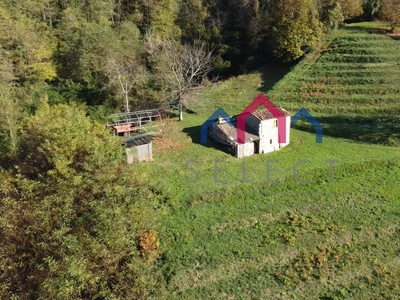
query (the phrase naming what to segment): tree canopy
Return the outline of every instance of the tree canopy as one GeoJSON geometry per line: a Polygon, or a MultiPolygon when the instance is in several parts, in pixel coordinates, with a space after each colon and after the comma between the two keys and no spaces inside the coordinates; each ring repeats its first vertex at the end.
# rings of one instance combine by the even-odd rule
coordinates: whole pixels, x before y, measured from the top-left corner
{"type": "Polygon", "coordinates": [[[0,250],[0,268],[2,273],[0,295],[4,299],[18,298],[75,299],[85,298],[120,299],[141,299],[162,294],[161,275],[155,270],[154,259],[160,255],[157,234],[150,234],[155,226],[155,208],[160,197],[138,180],[130,177],[127,169],[122,167],[121,145],[102,125],[92,121],[83,108],[76,105],[64,105],[50,106],[46,103],[40,103],[35,115],[26,117],[22,122],[22,131],[14,170],[5,171],[0,168],[0,235],[3,245],[0,250]]]}
{"type": "Polygon", "coordinates": [[[317,44],[322,33],[322,27],[317,17],[317,11],[312,0],[292,0],[288,1],[280,0],[276,2],[271,15],[272,33],[270,46],[276,56],[281,58],[285,61],[292,61],[297,59],[303,55],[310,48],[317,44]]]}
{"type": "Polygon", "coordinates": [[[392,31],[395,31],[396,26],[400,26],[400,1],[398,0],[384,0],[382,4],[381,12],[381,16],[383,20],[387,21],[390,25],[392,31]]]}
{"type": "MultiPolygon", "coordinates": [[[[168,87],[166,82],[160,81],[160,69],[154,65],[154,54],[147,44],[146,36],[157,36],[164,40],[170,40],[182,45],[204,44],[213,51],[215,66],[210,76],[230,76],[267,62],[289,62],[297,59],[317,44],[324,26],[326,31],[337,28],[342,22],[362,16],[373,19],[380,7],[381,0],[292,0],[288,2],[267,0],[243,1],[158,0],[149,2],[112,0],[84,1],[64,1],[42,0],[16,1],[7,0],[0,3],[0,42],[2,54],[10,63],[19,88],[24,91],[20,100],[33,104],[39,99],[30,99],[29,95],[38,91],[47,93],[50,103],[65,103],[78,100],[92,106],[102,106],[109,110],[128,110],[154,106],[167,97],[168,87]]],[[[395,0],[387,0],[386,7],[395,0]]],[[[382,13],[388,21],[388,13],[382,13]]]]}

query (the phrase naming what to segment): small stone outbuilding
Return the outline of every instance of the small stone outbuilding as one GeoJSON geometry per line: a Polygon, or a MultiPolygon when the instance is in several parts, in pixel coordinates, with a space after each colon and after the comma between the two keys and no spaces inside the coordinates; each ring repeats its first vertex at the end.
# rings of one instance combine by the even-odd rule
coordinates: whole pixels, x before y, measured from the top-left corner
{"type": "Polygon", "coordinates": [[[127,163],[130,164],[135,163],[133,162],[151,161],[153,160],[152,149],[152,141],[153,139],[151,135],[147,134],[141,134],[143,135],[138,135],[124,140],[124,145],[125,143],[126,149],[127,163]]]}
{"type": "Polygon", "coordinates": [[[288,145],[290,141],[290,128],[291,116],[289,112],[281,108],[278,109],[285,115],[286,129],[286,139],[285,143],[279,143],[278,126],[279,126],[277,118],[274,117],[271,112],[266,109],[256,110],[247,118],[246,123],[246,127],[250,127],[254,131],[258,133],[259,139],[259,150],[260,151],[256,152],[261,154],[276,151],[288,145]]]}
{"type": "Polygon", "coordinates": [[[246,126],[245,139],[244,143],[238,143],[237,134],[237,116],[230,117],[229,119],[218,119],[212,124],[208,130],[208,135],[216,142],[227,146],[236,157],[239,158],[276,151],[288,145],[290,141],[290,122],[291,116],[289,112],[281,108],[278,109],[285,115],[286,131],[286,139],[285,143],[279,143],[278,120],[267,109],[255,110],[246,120],[246,126]]]}
{"type": "Polygon", "coordinates": [[[256,153],[258,145],[260,139],[256,133],[250,132],[246,132],[246,136],[245,143],[241,144],[237,142],[237,121],[236,117],[232,117],[228,121],[224,119],[218,119],[210,126],[209,131],[209,135],[212,139],[218,143],[228,146],[228,150],[237,157],[240,158],[250,156],[256,153]]]}

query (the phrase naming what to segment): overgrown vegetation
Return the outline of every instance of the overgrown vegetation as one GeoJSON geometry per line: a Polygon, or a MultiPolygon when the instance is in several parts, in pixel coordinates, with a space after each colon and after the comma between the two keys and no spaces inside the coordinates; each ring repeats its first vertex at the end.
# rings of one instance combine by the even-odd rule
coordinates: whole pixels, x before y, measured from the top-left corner
{"type": "MultiPolygon", "coordinates": [[[[379,23],[357,23],[335,31],[344,22],[361,18],[374,19],[389,0],[291,1],[293,5],[285,5],[286,1],[228,1],[224,2],[161,0],[151,2],[133,1],[63,1],[43,0],[7,1],[0,2],[0,162],[0,299],[70,299],[273,298],[388,298],[398,294],[399,176],[399,70],[398,39],[379,23]],[[324,126],[324,143],[318,146],[308,124],[301,123],[292,131],[291,145],[279,152],[237,161],[213,144],[199,145],[199,126],[219,105],[231,114],[239,113],[262,90],[277,104],[293,112],[304,105],[324,126]],[[183,124],[167,120],[168,133],[154,142],[155,162],[126,167],[120,142],[107,132],[102,121],[110,111],[159,107],[163,102],[189,106],[194,111],[183,124]],[[225,81],[191,93],[187,86],[179,90],[185,67],[180,68],[180,77],[169,63],[178,56],[168,55],[164,51],[170,42],[176,55],[199,44],[213,63],[214,74],[220,74],[225,81]],[[266,66],[255,72],[228,79],[232,75],[245,72],[267,62],[266,66]],[[299,177],[312,182],[300,183],[292,173],[295,167],[299,177]],[[276,171],[268,170],[267,159],[276,171]]],[[[206,83],[205,72],[192,77],[191,87],[206,83]]]]}
{"type": "Polygon", "coordinates": [[[104,129],[103,125],[95,123],[85,116],[84,109],[75,105],[59,105],[51,107],[45,102],[38,107],[35,115],[25,117],[14,167],[7,170],[0,169],[0,237],[2,241],[0,252],[0,298],[7,299],[80,299],[84,298],[113,299],[138,299],[162,297],[164,285],[156,260],[161,252],[157,239],[157,216],[162,212],[156,208],[164,201],[164,197],[145,185],[140,178],[132,178],[123,161],[120,143],[104,129]]]}

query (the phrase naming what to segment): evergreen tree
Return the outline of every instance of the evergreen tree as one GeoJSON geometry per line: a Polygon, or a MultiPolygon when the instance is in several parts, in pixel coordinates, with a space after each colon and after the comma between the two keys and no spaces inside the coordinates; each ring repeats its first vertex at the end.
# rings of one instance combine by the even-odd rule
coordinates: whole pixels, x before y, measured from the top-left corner
{"type": "Polygon", "coordinates": [[[319,2],[320,21],[324,24],[324,26],[326,31],[335,30],[339,27],[339,25],[343,23],[344,19],[344,18],[340,4],[337,0],[324,0],[319,2]]]}
{"type": "Polygon", "coordinates": [[[380,9],[382,2],[382,0],[364,0],[363,6],[364,14],[364,18],[368,21],[376,20],[375,19],[380,9]]]}

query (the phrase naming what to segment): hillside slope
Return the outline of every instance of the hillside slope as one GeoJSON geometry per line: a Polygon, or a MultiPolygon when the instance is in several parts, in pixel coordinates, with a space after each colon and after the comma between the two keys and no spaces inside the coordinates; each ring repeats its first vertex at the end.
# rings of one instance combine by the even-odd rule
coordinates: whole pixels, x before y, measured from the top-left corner
{"type": "Polygon", "coordinates": [[[285,79],[279,82],[269,94],[273,99],[289,109],[295,110],[303,106],[319,118],[320,122],[324,125],[325,134],[353,139],[360,141],[400,146],[400,43],[399,36],[389,35],[381,23],[354,23],[346,26],[329,37],[327,47],[303,60],[285,79]]]}
{"type": "Polygon", "coordinates": [[[171,299],[363,299],[396,298],[400,293],[398,282],[400,278],[400,187],[400,150],[398,146],[400,97],[396,83],[400,73],[400,53],[394,50],[400,42],[377,32],[375,23],[349,26],[335,33],[322,52],[308,56],[289,72],[287,67],[265,67],[254,73],[237,77],[199,92],[186,99],[198,113],[185,116],[185,122],[168,121],[166,138],[155,141],[154,163],[136,165],[131,172],[149,178],[149,184],[163,190],[167,195],[163,229],[160,233],[165,267],[164,271],[171,299]],[[278,105],[288,109],[294,114],[303,105],[323,123],[325,132],[322,144],[315,144],[315,133],[300,130],[314,131],[304,122],[291,131],[291,144],[283,150],[265,155],[257,155],[241,160],[227,154],[211,143],[206,146],[199,144],[200,126],[219,105],[231,114],[240,112],[260,91],[264,92],[278,105]],[[331,169],[328,161],[335,161],[331,169]]]}

